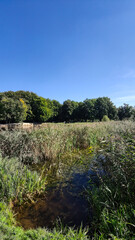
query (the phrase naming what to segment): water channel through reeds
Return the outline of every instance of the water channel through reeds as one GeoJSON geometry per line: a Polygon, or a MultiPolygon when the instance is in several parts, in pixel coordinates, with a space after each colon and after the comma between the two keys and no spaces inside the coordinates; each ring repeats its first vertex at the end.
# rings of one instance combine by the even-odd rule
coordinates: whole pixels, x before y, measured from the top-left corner
{"type": "Polygon", "coordinates": [[[65,160],[61,167],[57,164],[52,165],[52,167],[48,177],[48,182],[46,192],[46,194],[37,198],[35,202],[31,204],[26,204],[15,208],[16,218],[20,225],[25,229],[41,227],[46,227],[51,229],[58,224],[61,224],[78,228],[82,225],[84,227],[89,226],[92,219],[92,210],[90,201],[88,201],[87,196],[87,189],[92,189],[93,183],[97,182],[97,177],[96,172],[92,171],[90,161],[87,156],[86,162],[82,164],[80,158],[78,162],[78,160],[71,161],[65,160]]]}

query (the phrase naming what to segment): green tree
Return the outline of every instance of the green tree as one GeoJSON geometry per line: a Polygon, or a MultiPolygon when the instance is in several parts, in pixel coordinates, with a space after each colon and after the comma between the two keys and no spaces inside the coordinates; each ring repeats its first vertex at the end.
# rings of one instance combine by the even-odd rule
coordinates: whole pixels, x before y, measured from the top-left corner
{"type": "Polygon", "coordinates": [[[106,97],[100,97],[96,99],[95,106],[95,113],[96,119],[99,119],[101,121],[104,115],[106,115],[111,119],[115,119],[117,116],[117,110],[113,103],[111,102],[110,98],[106,97]]]}
{"type": "Polygon", "coordinates": [[[78,102],[76,106],[73,111],[72,116],[73,121],[76,122],[74,121],[78,122],[77,121],[79,122],[80,120],[80,122],[83,121],[84,121],[84,115],[83,110],[84,112],[83,103],[82,102],[78,102]]]}
{"type": "Polygon", "coordinates": [[[83,116],[85,121],[90,120],[90,121],[94,121],[95,117],[95,105],[96,99],[86,99],[83,103],[83,116]]]}
{"type": "Polygon", "coordinates": [[[124,104],[124,105],[119,107],[118,110],[118,116],[120,120],[127,119],[131,117],[133,114],[134,116],[134,111],[133,107],[128,105],[129,104],[124,104]]]}
{"type": "Polygon", "coordinates": [[[56,122],[60,121],[60,115],[62,106],[58,101],[54,100],[50,101],[52,102],[52,107],[51,107],[53,111],[53,114],[52,117],[47,121],[56,122]]]}
{"type": "Polygon", "coordinates": [[[8,92],[4,92],[0,93],[0,99],[1,101],[3,97],[8,98],[15,100],[23,99],[25,103],[27,106],[27,116],[25,121],[32,122],[34,121],[33,108],[32,110],[33,102],[37,97],[38,99],[38,97],[35,93],[27,91],[15,91],[17,92],[10,91],[6,91],[8,92]]]}
{"type": "Polygon", "coordinates": [[[27,106],[27,116],[25,120],[25,121],[32,122],[40,122],[51,121],[53,118],[53,116],[55,121],[59,113],[61,106],[61,104],[55,100],[51,101],[50,99],[46,99],[42,97],[40,97],[36,94],[32,92],[26,91],[20,91],[12,92],[14,91],[9,91],[7,92],[0,93],[0,100],[1,102],[2,98],[8,98],[18,102],[19,99],[23,99],[21,100],[24,101],[27,106]]]}
{"type": "Polygon", "coordinates": [[[18,100],[15,100],[11,98],[3,97],[0,101],[0,122],[7,123],[14,123],[21,122],[25,120],[27,116],[27,106],[23,100],[22,99],[18,100]]]}
{"type": "Polygon", "coordinates": [[[37,97],[33,99],[32,108],[33,116],[33,120],[36,122],[45,122],[50,118],[53,116],[53,103],[52,105],[51,100],[43,98],[44,97],[37,97]]]}
{"type": "Polygon", "coordinates": [[[34,103],[38,97],[38,95],[32,92],[26,91],[16,91],[15,94],[15,98],[18,99],[22,98],[25,102],[27,105],[27,116],[26,121],[29,122],[33,122],[34,120],[34,113],[33,113],[35,108],[35,104],[34,103]],[[34,110],[33,108],[34,105],[34,110]]]}
{"type": "Polygon", "coordinates": [[[74,120],[75,118],[75,112],[74,112],[77,107],[78,107],[78,103],[74,101],[68,100],[64,101],[64,102],[62,106],[61,113],[61,120],[64,121],[69,122],[74,120]]]}
{"type": "Polygon", "coordinates": [[[131,119],[135,121],[135,107],[133,107],[131,118],[131,119]]]}

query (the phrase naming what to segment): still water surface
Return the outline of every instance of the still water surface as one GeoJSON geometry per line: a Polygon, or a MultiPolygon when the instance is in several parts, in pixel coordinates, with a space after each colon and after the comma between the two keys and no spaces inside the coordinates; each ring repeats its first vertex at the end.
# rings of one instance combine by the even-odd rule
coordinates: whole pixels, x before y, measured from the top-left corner
{"type": "Polygon", "coordinates": [[[92,219],[92,212],[91,203],[87,199],[86,189],[92,189],[92,185],[97,179],[96,173],[91,170],[90,165],[90,161],[83,162],[83,164],[77,161],[73,161],[73,165],[71,163],[69,167],[68,160],[66,164],[65,162],[61,167],[57,166],[59,173],[53,169],[53,176],[50,176],[50,183],[47,189],[46,194],[43,198],[43,196],[39,197],[36,202],[30,206],[25,205],[15,209],[16,214],[17,212],[16,218],[20,225],[24,227],[24,229],[34,228],[41,227],[46,227],[52,229],[57,223],[61,221],[63,225],[74,226],[76,229],[82,225],[84,227],[89,226],[92,219]],[[91,184],[88,182],[91,180],[91,184]]]}

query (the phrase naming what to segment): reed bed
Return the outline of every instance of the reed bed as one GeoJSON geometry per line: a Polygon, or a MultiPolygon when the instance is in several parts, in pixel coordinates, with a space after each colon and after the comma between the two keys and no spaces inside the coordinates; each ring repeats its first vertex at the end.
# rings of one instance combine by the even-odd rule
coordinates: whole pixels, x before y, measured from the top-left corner
{"type": "Polygon", "coordinates": [[[119,134],[124,131],[129,131],[134,127],[134,123],[129,121],[123,122],[117,122],[111,121],[113,122],[99,123],[90,123],[58,124],[48,124],[41,128],[29,132],[20,130],[16,131],[17,130],[11,131],[0,131],[0,150],[3,157],[17,157],[22,162],[30,164],[33,163],[45,162],[47,160],[57,159],[63,154],[71,152],[75,150],[86,149],[91,146],[96,146],[102,139],[110,136],[116,133],[119,134]]]}
{"type": "Polygon", "coordinates": [[[135,239],[135,187],[135,122],[129,121],[116,122],[116,121],[101,123],[84,123],[62,124],[53,124],[48,123],[37,129],[31,131],[17,130],[0,132],[0,220],[0,239],[16,240],[31,239],[36,240],[57,239],[66,240],[71,239],[90,240],[122,240],[135,239]],[[93,168],[97,173],[99,177],[99,185],[94,187],[92,191],[87,189],[86,195],[88,199],[92,199],[93,211],[93,221],[90,228],[86,230],[81,228],[77,230],[68,227],[58,226],[54,230],[41,229],[24,231],[21,227],[16,226],[16,222],[12,210],[12,205],[27,201],[33,201],[36,194],[45,193],[46,185],[46,177],[44,174],[31,170],[31,165],[36,164],[42,164],[46,163],[51,164],[52,162],[61,161],[63,155],[70,154],[83,151],[84,149],[87,154],[87,158],[93,154],[95,160],[92,164],[93,168]]]}

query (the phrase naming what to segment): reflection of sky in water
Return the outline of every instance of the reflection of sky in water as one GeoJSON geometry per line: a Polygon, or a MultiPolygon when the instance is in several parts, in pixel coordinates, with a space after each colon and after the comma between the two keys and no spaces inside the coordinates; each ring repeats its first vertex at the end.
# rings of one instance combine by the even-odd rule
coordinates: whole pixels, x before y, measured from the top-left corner
{"type": "Polygon", "coordinates": [[[22,209],[19,213],[17,217],[18,220],[24,228],[46,227],[51,228],[53,227],[58,219],[62,219],[61,220],[64,225],[79,227],[82,223],[84,227],[85,226],[89,225],[92,217],[92,211],[90,207],[90,202],[87,202],[85,189],[89,187],[90,190],[92,183],[91,185],[88,183],[91,178],[91,182],[95,182],[97,178],[95,174],[92,170],[88,170],[88,166],[84,168],[79,167],[74,165],[73,167],[66,169],[65,174],[65,179],[62,177],[62,181],[58,182],[54,185],[49,188],[48,189],[45,197],[38,200],[37,199],[37,203],[28,208],[26,207],[22,209]]]}

